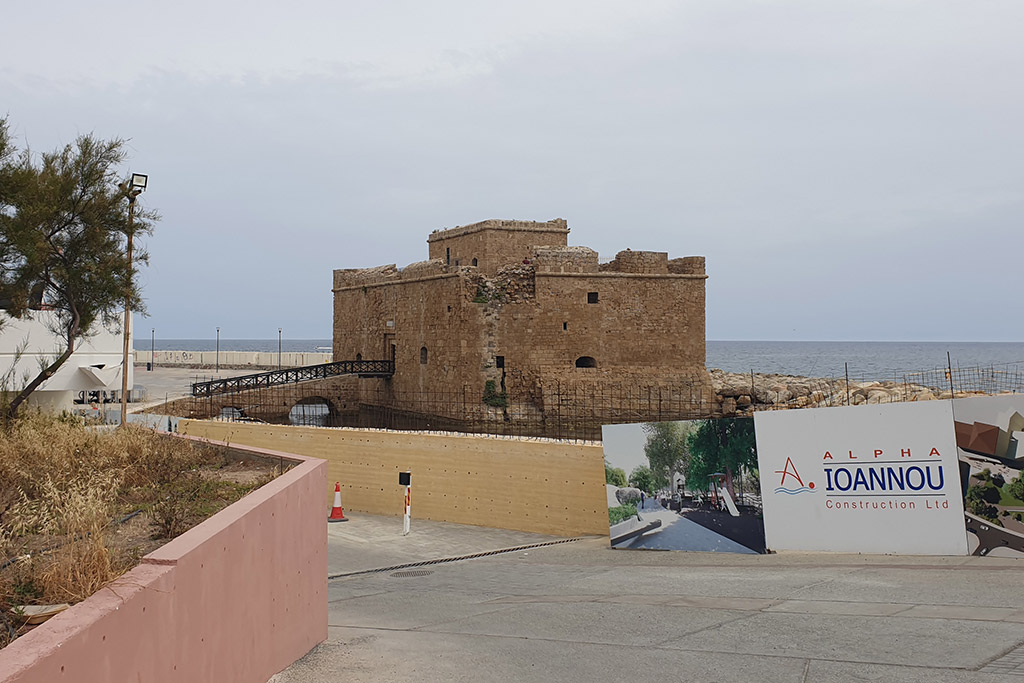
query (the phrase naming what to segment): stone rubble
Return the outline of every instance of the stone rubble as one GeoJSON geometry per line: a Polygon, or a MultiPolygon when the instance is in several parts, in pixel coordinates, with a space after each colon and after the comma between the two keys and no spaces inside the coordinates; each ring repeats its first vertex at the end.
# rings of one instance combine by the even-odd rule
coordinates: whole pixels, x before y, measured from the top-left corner
{"type": "MultiPolygon", "coordinates": [[[[916,384],[890,381],[850,381],[848,386],[845,378],[815,378],[777,374],[745,373],[731,373],[716,369],[709,370],[720,413],[724,416],[749,415],[758,410],[805,408],[949,399],[951,394],[950,390],[916,384]]],[[[981,392],[968,392],[956,391],[956,398],[985,395],[981,392]]]]}

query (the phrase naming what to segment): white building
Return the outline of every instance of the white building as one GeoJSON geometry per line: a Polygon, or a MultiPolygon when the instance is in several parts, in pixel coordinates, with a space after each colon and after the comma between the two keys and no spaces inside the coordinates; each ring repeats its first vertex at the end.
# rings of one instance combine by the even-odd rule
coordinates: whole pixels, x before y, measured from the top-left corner
{"type": "MultiPolygon", "coordinates": [[[[75,351],[54,376],[42,384],[28,399],[27,404],[55,411],[72,410],[74,401],[83,391],[87,401],[90,393],[95,391],[120,394],[123,345],[123,336],[96,323],[91,336],[77,339],[75,351]]],[[[23,319],[13,319],[0,310],[0,379],[6,379],[6,385],[0,388],[15,392],[19,391],[45,367],[59,357],[65,347],[64,339],[52,332],[48,324],[55,320],[55,313],[46,311],[32,311],[23,319]]],[[[128,386],[133,387],[134,352],[129,343],[128,386]]]]}

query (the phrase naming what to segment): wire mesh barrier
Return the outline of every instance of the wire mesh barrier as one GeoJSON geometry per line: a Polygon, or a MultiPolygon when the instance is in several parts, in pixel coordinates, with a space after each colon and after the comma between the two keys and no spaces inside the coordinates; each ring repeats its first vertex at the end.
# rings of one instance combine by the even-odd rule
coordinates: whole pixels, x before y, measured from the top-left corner
{"type": "Polygon", "coordinates": [[[330,396],[321,382],[303,382],[291,385],[257,386],[231,393],[193,395],[175,403],[174,412],[186,417],[343,427],[475,433],[522,437],[541,437],[581,441],[600,441],[602,424],[702,418],[713,413],[713,399],[706,385],[643,387],[608,387],[594,382],[582,384],[557,382],[540,387],[533,395],[517,398],[513,393],[493,396],[466,388],[405,392],[391,390],[387,383],[352,379],[352,391],[330,396]]]}
{"type": "Polygon", "coordinates": [[[966,367],[950,366],[923,372],[909,373],[902,376],[905,383],[947,388],[955,395],[1024,393],[1024,362],[1017,362],[995,365],[966,367]]]}
{"type": "Polygon", "coordinates": [[[919,401],[986,395],[1024,393],[1024,363],[1018,362],[987,366],[957,367],[949,366],[921,372],[896,373],[884,378],[859,376],[848,371],[840,377],[813,378],[779,375],[725,373],[717,370],[710,371],[723,415],[751,414],[755,411],[919,401]]]}
{"type": "Polygon", "coordinates": [[[490,393],[467,388],[396,392],[389,381],[351,377],[342,385],[313,380],[274,385],[249,382],[243,390],[203,392],[174,403],[172,413],[187,417],[324,426],[487,434],[517,437],[542,437],[575,441],[600,441],[601,425],[751,415],[756,411],[945,399],[987,394],[1024,393],[1024,362],[988,366],[948,367],[878,378],[860,377],[848,373],[842,377],[812,378],[775,375],[711,372],[713,392],[706,383],[682,382],[652,386],[624,383],[553,381],[510,385],[508,392],[490,393]]]}

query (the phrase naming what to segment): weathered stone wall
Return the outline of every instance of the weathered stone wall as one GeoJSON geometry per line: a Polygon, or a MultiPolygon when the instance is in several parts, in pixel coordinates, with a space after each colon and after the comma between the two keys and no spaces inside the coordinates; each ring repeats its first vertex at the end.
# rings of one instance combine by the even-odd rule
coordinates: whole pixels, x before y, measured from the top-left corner
{"type": "Polygon", "coordinates": [[[361,401],[387,403],[415,412],[417,400],[425,413],[468,419],[507,419],[500,405],[483,402],[487,382],[519,410],[541,414],[553,408],[566,409],[564,394],[601,398],[599,410],[604,418],[615,413],[616,402],[632,402],[634,393],[644,391],[709,413],[714,397],[705,367],[705,275],[701,256],[670,260],[665,252],[620,252],[612,263],[599,266],[597,253],[589,248],[564,246],[564,220],[555,234],[544,223],[495,229],[491,221],[431,235],[431,260],[399,270],[393,266],[335,272],[334,359],[395,359],[397,371],[392,379],[362,381],[361,401]],[[480,254],[496,254],[508,260],[499,267],[446,264],[435,256],[457,243],[464,246],[480,239],[480,254]],[[560,233],[563,246],[534,243],[560,233]],[[517,256],[529,245],[528,265],[517,256]]]}
{"type": "Polygon", "coordinates": [[[429,258],[440,261],[452,267],[476,265],[485,274],[495,274],[499,268],[507,265],[521,263],[532,258],[533,249],[538,246],[566,246],[568,231],[565,219],[540,222],[492,219],[464,226],[434,232],[428,238],[429,258]]]}

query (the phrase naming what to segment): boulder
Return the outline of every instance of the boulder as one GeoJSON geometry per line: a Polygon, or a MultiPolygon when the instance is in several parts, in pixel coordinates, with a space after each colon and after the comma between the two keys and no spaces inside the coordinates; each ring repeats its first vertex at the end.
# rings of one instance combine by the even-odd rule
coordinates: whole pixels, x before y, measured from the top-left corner
{"type": "Polygon", "coordinates": [[[616,498],[620,504],[633,503],[638,503],[640,499],[640,490],[632,487],[624,487],[618,489],[615,494],[616,498]]]}

